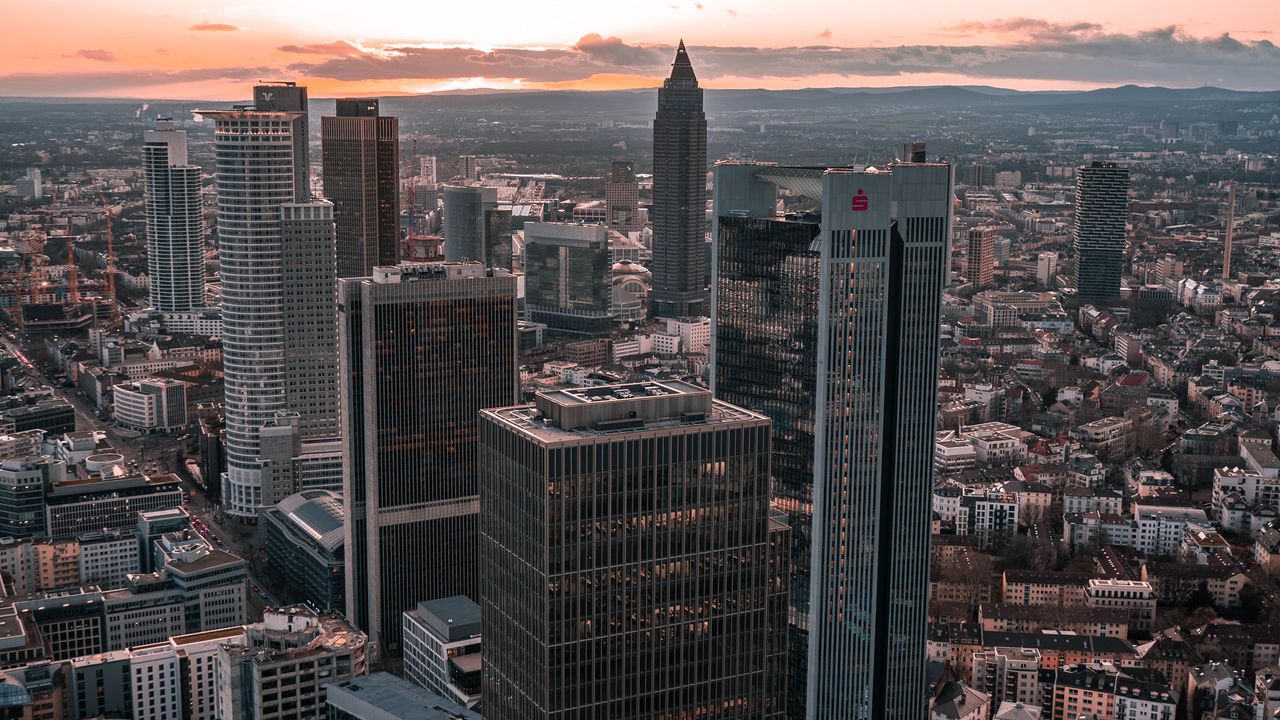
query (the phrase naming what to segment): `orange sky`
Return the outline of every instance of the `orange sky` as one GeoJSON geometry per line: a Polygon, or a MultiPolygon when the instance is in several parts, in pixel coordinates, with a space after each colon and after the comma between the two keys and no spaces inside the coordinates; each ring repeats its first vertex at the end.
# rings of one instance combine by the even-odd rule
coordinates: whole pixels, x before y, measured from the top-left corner
{"type": "Polygon", "coordinates": [[[1129,82],[1176,85],[1218,84],[1257,89],[1280,85],[1280,16],[1280,1],[1245,0],[1232,3],[1230,14],[1203,0],[1077,0],[1067,2],[915,0],[909,3],[856,3],[845,0],[664,0],[525,1],[491,0],[469,3],[439,0],[352,3],[348,0],[272,1],[48,0],[42,3],[5,3],[5,42],[0,45],[0,95],[67,95],[235,99],[245,97],[251,80],[286,77],[307,83],[313,95],[413,93],[460,87],[651,87],[662,74],[670,44],[683,35],[707,87],[868,86],[977,83],[1025,89],[1094,87],[1129,82]],[[442,49],[469,48],[465,57],[442,49]]]}

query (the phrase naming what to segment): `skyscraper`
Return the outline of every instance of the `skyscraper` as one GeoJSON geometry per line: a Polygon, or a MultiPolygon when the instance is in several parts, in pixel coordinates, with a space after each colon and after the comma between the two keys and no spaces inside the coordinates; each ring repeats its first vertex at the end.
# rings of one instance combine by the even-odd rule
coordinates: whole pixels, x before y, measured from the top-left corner
{"type": "Polygon", "coordinates": [[[348,617],[385,653],[400,654],[401,614],[423,601],[456,595],[478,596],[478,413],[481,408],[510,405],[518,396],[515,278],[505,271],[486,269],[482,263],[411,263],[375,268],[372,278],[340,280],[339,314],[342,388],[348,617]]]}
{"type": "Polygon", "coordinates": [[[546,324],[549,330],[568,334],[593,336],[608,335],[613,329],[611,271],[608,229],[603,225],[586,225],[559,223],[528,223],[525,227],[525,267],[526,303],[531,321],[546,324]]]}
{"type": "Polygon", "coordinates": [[[651,296],[654,314],[660,318],[708,315],[708,297],[705,287],[705,242],[707,135],[703,96],[682,40],[678,47],[670,76],[659,90],[653,134],[653,259],[650,265],[654,278],[651,296]]]}
{"type": "Polygon", "coordinates": [[[323,117],[321,130],[324,194],[334,205],[337,248],[337,271],[339,277],[368,277],[374,266],[398,262],[400,237],[399,216],[399,151],[397,118],[379,115],[378,99],[338,99],[336,103],[336,117],[323,117]]]}
{"type": "Polygon", "coordinates": [[[968,244],[967,253],[967,276],[974,290],[979,290],[992,286],[995,261],[995,237],[993,229],[988,227],[970,228],[967,237],[968,244]]]}
{"type": "Polygon", "coordinates": [[[511,211],[497,209],[497,188],[477,186],[444,186],[443,191],[443,227],[445,258],[447,262],[478,261],[489,267],[511,268],[511,211]]]}
{"type": "Polygon", "coordinates": [[[217,161],[219,254],[222,274],[222,333],[225,392],[227,470],[222,482],[222,501],[229,516],[254,519],[260,507],[279,499],[270,482],[264,495],[264,479],[282,472],[263,456],[260,433],[265,425],[278,425],[282,413],[296,412],[304,438],[334,426],[321,415],[334,410],[332,401],[316,406],[300,397],[335,396],[336,376],[323,377],[328,363],[320,361],[317,353],[335,346],[329,326],[317,326],[304,333],[298,322],[318,322],[326,315],[336,322],[331,293],[326,295],[322,286],[334,278],[332,209],[328,202],[312,202],[307,182],[306,90],[287,82],[254,87],[255,106],[223,110],[198,110],[198,114],[214,121],[214,145],[217,161]],[[328,344],[306,348],[288,347],[293,342],[317,343],[328,332],[328,344]],[[287,252],[308,258],[297,266],[286,256],[287,252]]]}
{"type": "Polygon", "coordinates": [[[761,415],[717,401],[704,389],[675,380],[540,392],[533,404],[481,411],[483,465],[481,488],[483,699],[486,716],[530,720],[571,717],[640,720],[686,717],[782,718],[785,708],[786,525],[768,507],[769,421],[761,415]]]}
{"type": "Polygon", "coordinates": [[[926,708],[925,649],[933,455],[941,293],[947,277],[951,190],[951,168],[942,164],[903,164],[864,171],[721,163],[716,169],[714,220],[716,239],[713,389],[718,399],[765,414],[773,420],[773,503],[790,516],[792,561],[789,716],[796,718],[903,720],[923,717],[926,708]],[[780,217],[775,213],[779,187],[822,201],[822,212],[780,217]]]}
{"type": "Polygon", "coordinates": [[[186,131],[174,130],[172,121],[160,120],[154,130],[145,131],[143,150],[148,267],[151,304],[155,309],[166,312],[186,311],[204,306],[204,240],[200,193],[200,168],[188,164],[186,131]]]}
{"type": "Polygon", "coordinates": [[[640,230],[642,226],[639,214],[639,191],[632,161],[618,160],[612,163],[608,179],[605,186],[606,220],[609,228],[625,234],[640,230]]]}
{"type": "MultiPolygon", "coordinates": [[[[286,409],[299,415],[299,439],[335,437],[339,434],[337,390],[336,307],[335,206],[327,200],[312,200],[304,203],[288,203],[281,206],[281,239],[282,289],[285,327],[286,409]]],[[[297,489],[292,489],[273,498],[276,502],[297,489]]]]}
{"type": "Polygon", "coordinates": [[[1076,265],[1077,297],[1083,302],[1110,302],[1119,298],[1123,269],[1128,201],[1128,169],[1113,162],[1095,161],[1079,168],[1076,175],[1075,214],[1073,224],[1073,247],[1076,265]]]}

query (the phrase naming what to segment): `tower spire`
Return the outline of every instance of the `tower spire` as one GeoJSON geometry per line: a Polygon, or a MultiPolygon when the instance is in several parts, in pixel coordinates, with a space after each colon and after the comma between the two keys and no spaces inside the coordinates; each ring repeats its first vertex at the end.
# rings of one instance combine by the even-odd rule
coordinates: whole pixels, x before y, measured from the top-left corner
{"type": "Polygon", "coordinates": [[[690,59],[687,52],[682,38],[678,44],[675,57],[672,66],[671,78],[680,78],[692,80],[696,82],[696,77],[694,73],[690,59]]]}

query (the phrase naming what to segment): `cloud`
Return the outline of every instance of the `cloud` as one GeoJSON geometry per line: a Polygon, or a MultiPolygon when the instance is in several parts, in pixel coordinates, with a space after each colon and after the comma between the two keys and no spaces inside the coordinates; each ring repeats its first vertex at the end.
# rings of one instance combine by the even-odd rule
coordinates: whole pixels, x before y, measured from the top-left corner
{"type": "Polygon", "coordinates": [[[79,57],[91,60],[106,62],[113,62],[117,60],[116,55],[109,51],[101,49],[81,49],[75,54],[79,57]]]}
{"type": "Polygon", "coordinates": [[[726,14],[727,12],[730,16],[737,17],[738,14],[736,10],[732,9],[726,9],[726,14]]]}
{"type": "Polygon", "coordinates": [[[289,45],[279,46],[278,50],[286,53],[320,55],[343,57],[357,56],[363,53],[361,49],[348,42],[340,40],[336,40],[332,42],[301,45],[289,45]]]}
{"type": "Polygon", "coordinates": [[[1072,38],[1098,34],[1103,31],[1103,26],[1097,23],[1083,21],[1066,23],[1051,22],[1043,19],[1019,17],[981,22],[964,22],[944,28],[941,34],[958,37],[970,37],[984,35],[993,35],[1007,38],[1052,39],[1072,38]]]}
{"type": "Polygon", "coordinates": [[[827,28],[821,32],[816,35],[816,39],[823,40],[828,40],[832,37],[832,33],[831,29],[827,28]]]}
{"type": "MultiPolygon", "coordinates": [[[[981,24],[998,32],[1022,34],[1022,39],[998,44],[838,47],[826,43],[810,46],[775,48],[721,46],[692,48],[691,55],[699,77],[710,81],[719,78],[806,78],[821,75],[854,78],[861,76],[891,77],[927,73],[942,73],[982,79],[993,78],[1093,82],[1101,84],[1137,83],[1188,86],[1207,84],[1273,89],[1280,74],[1280,48],[1266,40],[1242,41],[1229,36],[1195,37],[1174,26],[1130,34],[1106,33],[1093,23],[1051,23],[1035,19],[1016,18],[981,24]]],[[[490,50],[456,47],[385,46],[291,65],[288,70],[299,75],[346,81],[412,79],[436,80],[469,77],[537,82],[572,82],[600,74],[625,74],[658,77],[667,73],[672,46],[631,45],[619,38],[588,34],[571,47],[560,49],[497,48],[490,50]]],[[[817,40],[830,40],[825,31],[817,40]]]]}
{"type": "Polygon", "coordinates": [[[230,24],[220,23],[201,22],[192,25],[189,29],[193,31],[220,32],[234,32],[239,30],[239,27],[230,24]]]}
{"type": "Polygon", "coordinates": [[[705,6],[701,3],[695,3],[695,8],[698,10],[703,10],[705,6]]]}
{"type": "Polygon", "coordinates": [[[27,96],[78,96],[97,97],[124,94],[142,89],[152,92],[180,84],[213,81],[246,82],[246,96],[249,84],[261,77],[269,77],[275,69],[260,67],[241,68],[211,68],[174,71],[127,71],[87,73],[62,72],[58,73],[32,73],[28,72],[0,75],[0,95],[27,96]]]}

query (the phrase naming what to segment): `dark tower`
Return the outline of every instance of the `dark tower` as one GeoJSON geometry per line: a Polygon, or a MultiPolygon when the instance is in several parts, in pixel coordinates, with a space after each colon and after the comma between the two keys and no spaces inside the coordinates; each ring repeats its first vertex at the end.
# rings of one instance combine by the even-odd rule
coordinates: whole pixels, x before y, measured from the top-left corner
{"type": "Polygon", "coordinates": [[[334,204],[338,266],[338,277],[370,277],[374,266],[396,264],[399,256],[398,120],[393,117],[380,116],[377,99],[339,99],[336,103],[336,117],[322,117],[322,146],[324,193],[334,204]]]}
{"type": "Polygon", "coordinates": [[[653,312],[658,317],[704,316],[709,314],[708,294],[704,283],[707,139],[706,119],[703,110],[703,96],[682,40],[678,47],[670,76],[659,90],[657,111],[654,123],[653,188],[653,312]]]}

